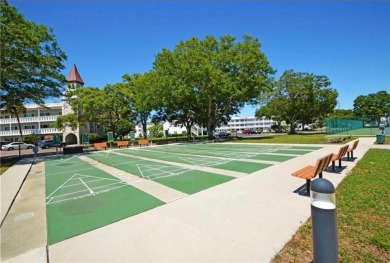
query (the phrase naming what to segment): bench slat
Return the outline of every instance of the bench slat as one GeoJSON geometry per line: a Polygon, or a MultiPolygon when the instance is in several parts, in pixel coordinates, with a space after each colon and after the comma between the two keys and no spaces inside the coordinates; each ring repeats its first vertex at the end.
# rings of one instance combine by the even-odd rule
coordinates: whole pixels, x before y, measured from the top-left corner
{"type": "Polygon", "coordinates": [[[102,148],[106,149],[107,147],[107,146],[106,142],[101,142],[103,143],[94,143],[94,148],[98,149],[96,148],[102,148]]]}
{"type": "Polygon", "coordinates": [[[351,153],[351,159],[353,159],[353,150],[355,150],[356,149],[359,142],[359,140],[356,140],[352,145],[352,146],[348,148],[347,153],[347,157],[348,161],[350,157],[349,157],[351,153]]]}
{"type": "Polygon", "coordinates": [[[129,141],[117,141],[117,145],[120,149],[121,146],[127,146],[128,148],[129,144],[129,141]]]}
{"type": "Polygon", "coordinates": [[[349,146],[347,145],[344,146],[340,148],[338,153],[337,154],[333,154],[331,161],[332,161],[332,171],[335,172],[335,163],[338,159],[339,163],[339,168],[341,168],[341,161],[342,157],[346,155],[349,146]]]}
{"type": "Polygon", "coordinates": [[[331,153],[317,160],[316,165],[314,166],[310,165],[303,168],[291,174],[294,176],[301,178],[306,179],[306,183],[307,193],[309,196],[310,190],[310,185],[311,179],[317,177],[317,173],[321,179],[322,177],[322,172],[327,169],[332,158],[333,154],[334,153],[331,153]]]}
{"type": "Polygon", "coordinates": [[[144,145],[148,146],[149,143],[147,139],[142,139],[138,140],[138,142],[139,146],[144,145]]]}

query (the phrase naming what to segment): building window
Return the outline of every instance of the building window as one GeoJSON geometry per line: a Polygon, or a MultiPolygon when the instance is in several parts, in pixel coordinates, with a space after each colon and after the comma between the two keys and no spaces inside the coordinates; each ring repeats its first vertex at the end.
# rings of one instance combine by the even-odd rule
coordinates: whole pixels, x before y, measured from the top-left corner
{"type": "Polygon", "coordinates": [[[44,128],[49,128],[49,125],[41,125],[40,129],[41,127],[41,129],[44,128]]]}
{"type": "Polygon", "coordinates": [[[33,125],[31,126],[24,126],[24,129],[33,129],[36,127],[33,125]]]}
{"type": "Polygon", "coordinates": [[[42,113],[41,111],[40,116],[50,116],[50,113],[42,113]]]}
{"type": "Polygon", "coordinates": [[[10,130],[10,127],[4,127],[5,129],[3,130],[8,131],[10,130]]]}
{"type": "Polygon", "coordinates": [[[26,113],[25,115],[24,113],[24,117],[34,117],[34,113],[26,113]]]}

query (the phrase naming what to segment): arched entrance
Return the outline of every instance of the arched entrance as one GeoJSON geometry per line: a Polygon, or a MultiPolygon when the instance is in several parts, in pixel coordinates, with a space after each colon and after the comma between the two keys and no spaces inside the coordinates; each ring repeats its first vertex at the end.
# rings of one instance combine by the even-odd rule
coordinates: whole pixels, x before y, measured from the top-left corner
{"type": "Polygon", "coordinates": [[[77,136],[75,134],[69,133],[67,136],[66,134],[65,141],[67,145],[77,144],[77,136]]]}

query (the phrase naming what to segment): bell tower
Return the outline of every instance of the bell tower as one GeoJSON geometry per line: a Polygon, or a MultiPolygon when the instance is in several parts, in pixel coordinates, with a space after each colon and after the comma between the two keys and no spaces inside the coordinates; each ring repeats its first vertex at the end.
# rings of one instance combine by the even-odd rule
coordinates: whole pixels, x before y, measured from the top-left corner
{"type": "Polygon", "coordinates": [[[69,89],[73,89],[78,87],[82,87],[84,84],[84,82],[81,77],[79,73],[75,64],[74,64],[66,80],[69,89]]]}
{"type": "MultiPolygon", "coordinates": [[[[67,87],[64,93],[63,100],[62,115],[66,115],[74,112],[72,108],[69,104],[65,96],[68,91],[83,87],[84,83],[83,79],[81,77],[75,64],[74,64],[67,78],[66,77],[67,87]]],[[[68,145],[73,144],[79,144],[81,135],[80,135],[83,131],[83,127],[78,126],[77,124],[77,129],[73,130],[69,127],[65,127],[65,129],[63,135],[63,139],[68,145]]]]}

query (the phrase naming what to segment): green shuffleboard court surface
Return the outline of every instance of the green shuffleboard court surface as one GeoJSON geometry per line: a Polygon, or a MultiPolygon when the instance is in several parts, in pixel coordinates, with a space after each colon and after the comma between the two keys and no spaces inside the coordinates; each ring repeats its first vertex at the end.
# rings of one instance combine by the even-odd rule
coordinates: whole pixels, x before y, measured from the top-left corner
{"type": "Polygon", "coordinates": [[[159,152],[154,151],[155,147],[150,147],[147,149],[127,149],[120,152],[126,154],[133,156],[144,157],[159,160],[180,163],[189,164],[198,166],[215,168],[245,173],[252,173],[259,170],[266,168],[270,166],[269,164],[231,160],[233,158],[231,155],[227,156],[222,156],[218,158],[216,157],[195,155],[185,155],[178,153],[159,152]]]}
{"type": "MultiPolygon", "coordinates": [[[[322,148],[315,146],[267,145],[215,144],[194,144],[170,145],[154,147],[137,147],[107,151],[99,151],[85,154],[90,158],[107,165],[187,194],[192,194],[230,181],[239,176],[252,173],[268,167],[279,162],[283,162],[322,148]]],[[[48,244],[53,244],[135,215],[154,208],[164,204],[161,200],[132,186],[112,175],[84,161],[77,156],[49,158],[45,161],[46,187],[46,201],[48,233],[48,244]]]]}
{"type": "Polygon", "coordinates": [[[131,186],[120,180],[75,157],[46,160],[45,168],[46,178],[46,190],[48,237],[48,243],[52,244],[112,223],[164,204],[165,203],[152,196],[131,186]]]}
{"type": "Polygon", "coordinates": [[[192,194],[214,186],[234,179],[234,177],[202,171],[190,169],[177,166],[140,159],[129,156],[125,156],[112,153],[107,153],[102,151],[101,152],[89,154],[88,157],[105,164],[130,173],[139,177],[154,181],[187,194],[192,194]]]}

